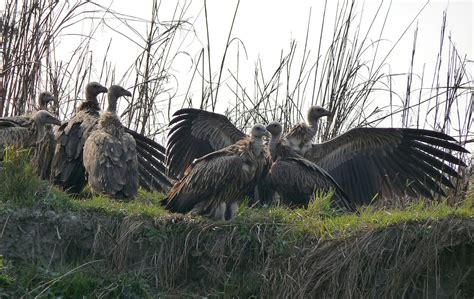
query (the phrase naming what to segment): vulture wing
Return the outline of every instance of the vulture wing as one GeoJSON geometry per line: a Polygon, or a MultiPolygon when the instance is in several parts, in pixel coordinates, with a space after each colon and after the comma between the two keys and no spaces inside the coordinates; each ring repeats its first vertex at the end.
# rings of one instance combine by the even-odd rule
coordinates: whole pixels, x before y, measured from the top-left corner
{"type": "Polygon", "coordinates": [[[227,151],[223,150],[205,156],[198,160],[189,167],[183,177],[170,191],[166,200],[166,206],[170,211],[175,212],[186,213],[196,209],[198,205],[200,208],[199,214],[206,214],[211,212],[214,207],[218,205],[224,200],[229,200],[242,198],[246,193],[248,183],[242,171],[244,163],[244,160],[239,156],[227,151]]]}
{"type": "Polygon", "coordinates": [[[174,114],[170,124],[171,129],[168,136],[169,136],[167,147],[167,163],[170,173],[178,177],[182,175],[187,167],[197,158],[230,145],[247,136],[232,124],[226,116],[198,109],[188,108],[179,110],[174,114]]]}
{"type": "Polygon", "coordinates": [[[339,206],[350,210],[354,210],[354,206],[350,204],[344,192],[333,178],[323,169],[317,165],[303,158],[295,157],[285,157],[277,159],[271,166],[267,179],[269,183],[282,197],[290,206],[298,207],[299,206],[307,207],[308,204],[315,192],[321,191],[325,192],[334,191],[334,196],[332,202],[339,206]]]}
{"type": "Polygon", "coordinates": [[[52,127],[48,124],[45,128],[45,136],[42,141],[38,143],[34,151],[31,159],[31,163],[36,170],[38,175],[41,179],[45,180],[49,180],[51,172],[51,166],[54,155],[55,147],[56,143],[55,138],[52,127]]]}
{"type": "Polygon", "coordinates": [[[331,140],[321,144],[313,144],[312,148],[305,154],[306,158],[327,170],[340,185],[354,204],[367,204],[376,196],[381,193],[385,193],[433,198],[434,194],[446,195],[440,186],[443,185],[453,188],[453,184],[444,174],[455,177],[459,177],[456,171],[445,162],[466,166],[462,161],[438,147],[448,150],[467,152],[464,148],[455,143],[453,138],[443,133],[433,131],[417,129],[383,128],[355,128],[331,140]]]}
{"type": "Polygon", "coordinates": [[[81,192],[86,185],[85,172],[83,164],[83,147],[89,135],[95,128],[97,124],[99,114],[85,111],[79,111],[76,115],[59,127],[55,133],[57,143],[56,145],[54,157],[52,165],[52,174],[54,182],[69,192],[77,194],[81,192]]]}
{"type": "Polygon", "coordinates": [[[156,142],[130,129],[125,128],[125,131],[131,135],[135,139],[137,150],[139,167],[140,185],[143,189],[149,190],[162,191],[166,192],[171,188],[174,179],[166,175],[167,170],[165,164],[165,148],[156,142]]]}

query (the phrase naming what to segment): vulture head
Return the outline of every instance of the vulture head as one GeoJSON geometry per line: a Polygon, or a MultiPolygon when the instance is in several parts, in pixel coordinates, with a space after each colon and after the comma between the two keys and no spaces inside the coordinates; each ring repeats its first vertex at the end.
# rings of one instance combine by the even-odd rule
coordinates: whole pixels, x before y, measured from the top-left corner
{"type": "Polygon", "coordinates": [[[116,108],[118,99],[123,96],[132,96],[132,95],[129,91],[118,85],[112,85],[108,90],[108,107],[107,111],[112,112],[116,112],[116,108]]]}
{"type": "Polygon", "coordinates": [[[41,110],[33,114],[32,119],[38,124],[43,125],[47,124],[58,125],[58,126],[62,124],[61,123],[60,120],[53,116],[52,114],[45,110],[41,110]]]}
{"type": "Polygon", "coordinates": [[[264,125],[258,124],[257,124],[253,126],[251,130],[251,137],[254,138],[259,139],[263,137],[263,136],[267,136],[268,132],[264,125]]]}
{"type": "Polygon", "coordinates": [[[42,110],[46,110],[49,102],[53,102],[55,99],[52,93],[51,93],[47,91],[44,91],[40,93],[38,99],[39,109],[42,110]]]}
{"type": "Polygon", "coordinates": [[[105,93],[108,92],[108,89],[100,84],[96,82],[91,82],[86,85],[86,100],[89,101],[97,101],[96,97],[101,93],[105,93]]]}
{"type": "Polygon", "coordinates": [[[278,122],[272,122],[268,124],[266,128],[268,132],[270,132],[273,138],[275,136],[280,136],[282,133],[282,125],[278,122]]]}
{"type": "Polygon", "coordinates": [[[308,114],[308,122],[311,123],[317,122],[320,118],[326,116],[326,117],[330,117],[333,116],[333,113],[320,106],[313,106],[309,109],[308,114]]]}

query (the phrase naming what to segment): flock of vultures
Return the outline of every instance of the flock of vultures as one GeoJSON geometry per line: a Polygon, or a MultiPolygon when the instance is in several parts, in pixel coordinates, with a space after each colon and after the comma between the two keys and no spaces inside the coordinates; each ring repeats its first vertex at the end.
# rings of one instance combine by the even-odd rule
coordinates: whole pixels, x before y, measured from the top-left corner
{"type": "Polygon", "coordinates": [[[131,200],[136,196],[139,187],[149,190],[166,192],[167,196],[162,203],[171,212],[199,214],[215,219],[230,220],[236,215],[238,203],[248,195],[251,205],[258,206],[278,203],[292,207],[307,207],[317,193],[331,193],[333,205],[348,212],[355,211],[358,206],[371,203],[375,198],[382,196],[404,196],[433,198],[445,195],[446,188],[455,188],[451,179],[460,177],[455,167],[467,166],[451,152],[468,152],[452,138],[444,133],[429,130],[401,128],[356,128],[323,143],[313,144],[319,120],[324,117],[331,117],[334,113],[315,105],[308,110],[307,123],[298,124],[285,133],[280,123],[255,124],[248,135],[238,129],[223,115],[192,108],[178,110],[171,120],[167,148],[140,134],[123,126],[116,112],[118,99],[123,96],[131,96],[130,92],[117,85],[107,88],[94,81],[86,85],[84,99],[69,120],[62,122],[48,112],[48,103],[55,100],[51,93],[45,91],[39,95],[37,111],[27,115],[0,118],[0,162],[6,146],[31,148],[31,164],[41,178],[49,180],[70,194],[80,194],[88,183],[92,193],[106,195],[116,199],[131,200]],[[106,111],[101,112],[97,96],[107,92],[108,106],[106,111]]]}

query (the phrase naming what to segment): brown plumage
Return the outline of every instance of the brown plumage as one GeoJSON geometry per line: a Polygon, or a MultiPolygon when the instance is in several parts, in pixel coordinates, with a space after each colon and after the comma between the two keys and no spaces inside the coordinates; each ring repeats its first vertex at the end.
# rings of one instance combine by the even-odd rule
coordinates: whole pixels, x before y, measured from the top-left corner
{"type": "MultiPolygon", "coordinates": [[[[32,154],[31,159],[31,164],[40,178],[47,180],[50,178],[51,168],[51,164],[54,156],[55,144],[56,146],[55,137],[53,131],[53,127],[50,125],[45,125],[45,136],[41,142],[37,144],[32,154]]],[[[37,110],[48,110],[48,104],[56,99],[49,91],[41,92],[38,98],[38,105],[37,110]]]]}
{"type": "Polygon", "coordinates": [[[99,117],[99,113],[100,109],[97,97],[100,93],[107,92],[107,88],[96,82],[87,83],[86,90],[86,99],[80,104],[75,115],[68,121],[63,123],[55,133],[57,143],[53,160],[51,174],[54,183],[60,186],[66,191],[75,194],[80,193],[86,185],[85,172],[83,164],[83,147],[89,135],[95,127],[99,117]]]}
{"type": "Polygon", "coordinates": [[[368,204],[378,195],[407,195],[413,197],[423,196],[431,199],[436,195],[446,195],[441,186],[454,187],[447,175],[454,177],[460,177],[457,173],[447,162],[462,166],[467,166],[460,160],[446,151],[456,151],[465,153],[468,151],[457,144],[453,138],[443,133],[428,130],[396,128],[355,128],[329,141],[319,144],[313,144],[311,149],[306,152],[305,157],[328,171],[344,190],[354,204],[368,204]]]}
{"type": "Polygon", "coordinates": [[[329,117],[333,115],[333,113],[319,106],[312,106],[308,111],[307,119],[308,123],[301,123],[293,126],[285,136],[289,146],[297,153],[301,155],[304,155],[306,151],[310,149],[312,145],[312,142],[316,134],[319,120],[323,117],[329,117]]]}
{"type": "Polygon", "coordinates": [[[84,165],[87,175],[87,179],[93,193],[98,194],[104,194],[114,198],[127,199],[135,197],[138,190],[138,165],[136,145],[134,138],[128,133],[126,133],[116,113],[117,102],[119,97],[124,96],[131,96],[131,93],[118,85],[112,85],[108,91],[108,107],[107,111],[103,112],[96,129],[90,135],[85,142],[83,155],[84,165]]]}
{"type": "Polygon", "coordinates": [[[173,114],[173,118],[169,124],[171,128],[169,132],[166,152],[168,169],[171,174],[178,177],[182,176],[185,170],[195,159],[233,144],[238,141],[248,136],[238,129],[224,115],[197,109],[187,108],[179,110],[173,114]]]}
{"type": "Polygon", "coordinates": [[[255,125],[252,129],[250,137],[246,137],[229,146],[206,155],[194,161],[187,169],[184,175],[173,187],[169,192],[164,202],[167,209],[173,212],[187,213],[189,212],[223,220],[231,220],[236,214],[236,203],[254,188],[265,163],[265,153],[262,138],[267,132],[263,125],[255,125]]]}
{"type": "MultiPolygon", "coordinates": [[[[193,160],[211,152],[221,149],[234,143],[246,137],[246,134],[241,131],[232,124],[228,118],[223,115],[198,109],[187,108],[179,110],[173,114],[173,118],[170,123],[170,129],[168,137],[168,142],[166,151],[168,168],[170,173],[176,176],[182,176],[187,166],[191,164],[193,160]]],[[[318,106],[312,106],[308,112],[308,124],[300,124],[293,127],[285,137],[293,149],[300,154],[305,150],[311,147],[312,141],[316,133],[316,126],[318,121],[321,117],[333,115],[327,110],[318,106]]]]}
{"type": "MultiPolygon", "coordinates": [[[[76,194],[80,193],[86,185],[85,171],[82,159],[84,144],[89,135],[95,128],[98,122],[100,109],[97,99],[97,94],[108,91],[106,88],[97,83],[93,82],[86,85],[86,100],[78,107],[76,115],[62,125],[55,133],[57,142],[52,169],[52,177],[55,184],[62,186],[63,189],[71,193],[76,194]]],[[[165,158],[165,150],[162,146],[150,139],[130,129],[124,128],[126,132],[132,135],[136,142],[137,148],[139,168],[139,179],[140,185],[147,190],[166,191],[171,187],[173,179],[166,175],[165,158]]]]}
{"type": "Polygon", "coordinates": [[[351,205],[344,192],[331,176],[323,169],[317,165],[300,156],[287,144],[286,140],[281,139],[282,127],[278,122],[272,122],[267,126],[267,130],[273,135],[269,143],[269,149],[272,160],[271,166],[266,178],[266,180],[271,188],[277,192],[285,203],[292,207],[307,207],[316,192],[325,192],[334,191],[332,202],[339,206],[353,211],[355,207],[351,205]]]}
{"type": "Polygon", "coordinates": [[[0,118],[0,157],[3,157],[3,152],[6,146],[11,146],[16,148],[23,147],[34,147],[44,139],[45,135],[45,126],[49,124],[60,125],[60,121],[48,112],[44,110],[40,110],[29,116],[21,117],[12,117],[0,118]]]}

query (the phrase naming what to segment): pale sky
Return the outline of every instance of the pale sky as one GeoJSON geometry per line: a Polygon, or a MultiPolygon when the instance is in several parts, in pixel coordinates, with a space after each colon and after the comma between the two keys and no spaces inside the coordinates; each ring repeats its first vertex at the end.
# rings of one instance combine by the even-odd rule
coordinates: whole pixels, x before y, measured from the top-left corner
{"type": "MultiPolygon", "coordinates": [[[[386,61],[387,69],[383,72],[398,73],[406,73],[409,69],[414,30],[418,24],[418,35],[414,71],[420,75],[425,65],[425,80],[431,82],[438,51],[443,10],[447,10],[447,27],[446,36],[451,36],[461,56],[467,55],[468,61],[467,69],[471,77],[474,73],[473,61],[474,57],[473,32],[474,1],[468,0],[447,1],[393,0],[392,2],[384,1],[380,9],[379,17],[373,25],[369,38],[378,41],[380,30],[384,21],[384,16],[390,8],[378,51],[380,57],[384,57],[408,27],[407,31],[386,61]],[[416,16],[425,5],[419,16],[416,16]]],[[[319,44],[319,37],[324,1],[294,0],[290,1],[274,0],[241,0],[232,36],[239,38],[244,45],[248,56],[243,55],[242,46],[239,69],[240,79],[248,89],[252,89],[255,64],[260,57],[267,79],[278,65],[282,50],[287,54],[292,38],[299,43],[295,61],[300,64],[302,47],[303,49],[310,10],[311,8],[310,33],[308,45],[314,62],[319,44]]],[[[194,25],[194,32],[183,31],[179,36],[180,42],[176,43],[180,50],[190,54],[178,56],[172,67],[177,82],[170,82],[170,87],[177,93],[178,102],[182,102],[190,81],[192,70],[191,59],[196,60],[201,49],[207,45],[203,0],[179,1],[182,6],[188,7],[184,18],[194,25]]],[[[132,64],[140,49],[129,40],[104,25],[100,25],[94,36],[92,47],[98,65],[102,63],[102,57],[111,39],[112,46],[107,60],[116,66],[117,78],[132,64]]],[[[211,46],[213,74],[218,71],[237,1],[207,0],[211,46]]],[[[145,20],[150,18],[152,1],[101,0],[97,2],[114,12],[136,17],[138,21],[128,21],[141,35],[145,35],[148,24],[145,20]]],[[[381,1],[356,1],[356,23],[361,23],[361,31],[365,33],[381,1]]],[[[328,0],[327,6],[325,31],[321,47],[323,51],[327,49],[336,10],[337,1],[328,0]]],[[[115,20],[108,14],[100,11],[93,14],[97,18],[105,17],[107,24],[132,40],[139,41],[137,34],[115,20]]],[[[78,37],[65,35],[61,38],[57,49],[60,57],[69,58],[71,51],[76,47],[78,37]]],[[[177,1],[161,0],[160,21],[170,21],[177,1]]],[[[91,25],[98,25],[98,20],[83,22],[68,29],[64,34],[89,34],[91,25]]],[[[230,48],[224,69],[232,71],[236,69],[236,51],[238,42],[234,42],[230,48]]],[[[228,101],[234,95],[226,88],[222,88],[219,93],[219,104],[216,110],[221,113],[226,109],[228,101]]],[[[195,106],[200,102],[200,79],[191,89],[195,106]]],[[[224,82],[233,82],[229,75],[229,71],[224,71],[224,82]]],[[[404,92],[405,77],[399,82],[400,94],[404,92]]],[[[117,82],[129,87],[133,82],[117,82]]],[[[386,96],[382,95],[379,101],[386,101],[386,96]]],[[[100,70],[95,70],[95,74],[98,78],[100,70]]],[[[368,60],[373,52],[368,52],[368,60]]],[[[448,49],[446,41],[444,52],[448,49]]]]}

